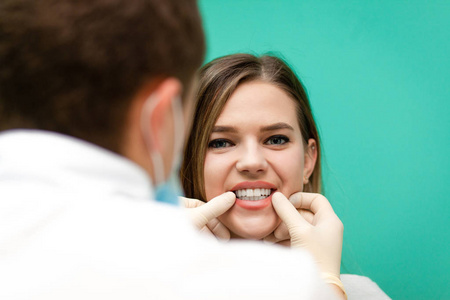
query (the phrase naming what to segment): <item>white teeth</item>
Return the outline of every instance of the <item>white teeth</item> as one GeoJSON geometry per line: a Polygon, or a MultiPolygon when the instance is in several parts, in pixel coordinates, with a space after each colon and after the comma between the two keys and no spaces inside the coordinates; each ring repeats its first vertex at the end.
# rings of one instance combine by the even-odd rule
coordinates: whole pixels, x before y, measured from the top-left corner
{"type": "Polygon", "coordinates": [[[271,193],[271,189],[258,188],[256,189],[248,189],[236,190],[235,193],[237,197],[238,198],[242,200],[254,200],[252,201],[261,200],[267,198],[271,193]]]}

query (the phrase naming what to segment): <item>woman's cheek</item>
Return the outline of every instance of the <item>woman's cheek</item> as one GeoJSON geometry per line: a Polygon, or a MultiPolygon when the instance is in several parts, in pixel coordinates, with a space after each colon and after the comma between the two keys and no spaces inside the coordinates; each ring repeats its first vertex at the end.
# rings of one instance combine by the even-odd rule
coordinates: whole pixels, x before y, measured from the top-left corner
{"type": "Polygon", "coordinates": [[[225,170],[224,165],[223,159],[216,155],[212,154],[207,154],[205,158],[204,176],[205,186],[205,190],[207,201],[223,193],[224,189],[225,175],[223,171],[225,170]]]}
{"type": "Polygon", "coordinates": [[[279,151],[276,158],[274,156],[272,165],[282,182],[281,192],[288,197],[292,194],[296,192],[302,191],[303,185],[303,172],[304,164],[303,151],[297,148],[293,148],[285,151],[279,151]]]}

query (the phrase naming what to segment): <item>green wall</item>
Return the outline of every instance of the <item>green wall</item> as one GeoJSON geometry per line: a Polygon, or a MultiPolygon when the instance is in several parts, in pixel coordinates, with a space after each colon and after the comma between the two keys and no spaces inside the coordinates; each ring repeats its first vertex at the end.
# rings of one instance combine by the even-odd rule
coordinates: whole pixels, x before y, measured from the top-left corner
{"type": "Polygon", "coordinates": [[[204,0],[200,3],[208,42],[207,60],[235,52],[265,53],[269,51],[281,54],[294,68],[307,88],[321,134],[325,152],[324,177],[327,195],[345,226],[342,272],[367,275],[394,299],[450,299],[450,224],[449,220],[450,166],[450,1],[272,1],[204,0]]]}

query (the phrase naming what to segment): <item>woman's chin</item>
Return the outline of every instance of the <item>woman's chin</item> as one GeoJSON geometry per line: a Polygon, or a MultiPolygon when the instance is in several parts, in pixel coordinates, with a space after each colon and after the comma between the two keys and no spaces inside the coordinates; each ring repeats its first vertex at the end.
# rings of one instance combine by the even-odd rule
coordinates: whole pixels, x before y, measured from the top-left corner
{"type": "Polygon", "coordinates": [[[239,232],[235,232],[233,231],[231,236],[235,238],[247,239],[252,240],[261,240],[272,233],[273,231],[274,230],[264,231],[260,231],[256,232],[254,231],[243,231],[235,230],[239,232]]]}
{"type": "Polygon", "coordinates": [[[231,232],[231,237],[255,240],[260,240],[266,237],[272,233],[277,228],[281,221],[275,213],[271,216],[263,215],[265,216],[258,216],[252,215],[244,217],[245,216],[238,216],[230,214],[231,215],[219,217],[221,221],[231,232]]]}

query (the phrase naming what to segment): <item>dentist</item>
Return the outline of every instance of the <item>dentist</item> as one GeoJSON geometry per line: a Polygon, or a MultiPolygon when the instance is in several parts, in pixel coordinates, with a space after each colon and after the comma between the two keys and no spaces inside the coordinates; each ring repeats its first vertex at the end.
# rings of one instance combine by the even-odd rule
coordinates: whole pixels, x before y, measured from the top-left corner
{"type": "MultiPolygon", "coordinates": [[[[202,236],[189,223],[183,210],[153,200],[165,198],[166,182],[175,166],[192,115],[194,74],[203,60],[204,38],[196,1],[78,0],[3,0],[0,4],[0,283],[0,299],[333,299],[335,294],[320,278],[318,267],[309,253],[301,249],[291,250],[246,242],[224,245],[202,236]]],[[[217,200],[190,210],[191,217],[200,229],[234,204],[234,195],[227,193],[217,200]]],[[[299,239],[299,248],[308,244],[297,215],[285,213],[287,223],[299,239]]],[[[283,208],[289,202],[281,197],[277,203],[281,211],[295,211],[294,207],[283,208]]]]}

